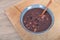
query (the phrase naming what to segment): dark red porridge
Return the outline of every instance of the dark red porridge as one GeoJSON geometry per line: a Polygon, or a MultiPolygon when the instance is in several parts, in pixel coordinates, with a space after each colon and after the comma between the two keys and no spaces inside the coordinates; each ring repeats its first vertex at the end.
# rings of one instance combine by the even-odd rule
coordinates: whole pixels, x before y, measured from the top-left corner
{"type": "Polygon", "coordinates": [[[38,8],[35,8],[28,10],[25,14],[23,18],[23,23],[26,28],[32,32],[41,32],[47,30],[51,24],[52,20],[52,19],[49,13],[46,11],[44,15],[42,17],[38,16],[42,14],[40,13],[42,13],[44,9],[38,8]]]}

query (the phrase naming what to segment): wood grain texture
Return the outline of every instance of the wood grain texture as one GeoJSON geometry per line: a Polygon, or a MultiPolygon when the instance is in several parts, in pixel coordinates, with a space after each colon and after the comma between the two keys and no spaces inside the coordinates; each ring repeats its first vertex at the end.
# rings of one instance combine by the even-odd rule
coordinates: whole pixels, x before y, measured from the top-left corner
{"type": "Polygon", "coordinates": [[[6,15],[4,11],[4,9],[9,7],[10,6],[15,4],[19,1],[21,0],[0,0],[0,40],[21,40],[21,39],[15,30],[13,26],[6,15]]]}
{"type": "Polygon", "coordinates": [[[0,40],[21,40],[21,39],[15,30],[13,26],[7,17],[3,9],[2,11],[1,9],[0,14],[0,40]]]}
{"type": "MultiPolygon", "coordinates": [[[[28,32],[22,27],[20,23],[20,15],[21,15],[21,13],[28,6],[33,4],[42,4],[42,5],[46,5],[48,2],[47,2],[49,0],[43,1],[42,0],[40,1],[40,0],[34,0],[32,1],[32,0],[29,1],[26,1],[27,2],[23,1],[23,2],[17,4],[6,9],[5,11],[6,11],[6,14],[10,20],[12,24],[14,25],[14,27],[17,31],[23,40],[56,40],[60,36],[60,18],[59,17],[60,17],[60,14],[59,13],[60,13],[59,9],[60,10],[60,7],[59,4],[56,4],[53,0],[53,3],[50,5],[50,7],[49,7],[53,13],[55,19],[53,27],[47,32],[42,34],[39,34],[40,35],[32,34],[28,32]],[[18,9],[15,8],[17,7],[18,9]],[[19,12],[18,9],[20,10],[19,12]],[[38,1],[36,2],[36,1],[38,1]],[[15,6],[17,6],[15,7],[15,6]],[[22,11],[20,12],[20,11],[22,11]],[[27,4],[27,5],[26,4],[27,4]]],[[[58,40],[59,40],[59,39],[58,40]]]]}

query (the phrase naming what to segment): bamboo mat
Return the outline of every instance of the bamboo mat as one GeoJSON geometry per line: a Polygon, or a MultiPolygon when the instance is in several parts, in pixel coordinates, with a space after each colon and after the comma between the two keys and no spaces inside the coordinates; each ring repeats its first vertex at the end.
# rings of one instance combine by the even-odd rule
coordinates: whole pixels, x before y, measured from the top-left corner
{"type": "Polygon", "coordinates": [[[8,8],[7,7],[5,11],[6,13],[6,14],[11,22],[14,26],[14,27],[23,40],[60,40],[59,37],[60,39],[60,5],[56,3],[53,1],[49,8],[50,8],[53,13],[54,17],[54,21],[55,19],[53,27],[47,32],[42,34],[36,35],[38,34],[32,34],[26,31],[21,25],[19,21],[20,21],[20,16],[22,11],[28,6],[34,4],[41,4],[46,6],[46,4],[50,1],[48,0],[43,0],[45,1],[41,0],[32,0],[28,1],[30,0],[24,0],[26,1],[23,0],[22,1],[8,8]]]}

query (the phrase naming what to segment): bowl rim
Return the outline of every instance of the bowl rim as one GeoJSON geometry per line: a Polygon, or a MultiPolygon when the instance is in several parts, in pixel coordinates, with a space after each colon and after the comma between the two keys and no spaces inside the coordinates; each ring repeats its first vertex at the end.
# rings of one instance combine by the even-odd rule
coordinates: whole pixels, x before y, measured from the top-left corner
{"type": "Polygon", "coordinates": [[[29,30],[24,26],[23,19],[24,14],[29,10],[33,8],[40,8],[44,9],[47,8],[43,5],[39,4],[35,4],[31,5],[25,8],[22,12],[20,16],[20,22],[23,28],[28,32],[35,34],[41,34],[48,31],[48,29],[49,31],[52,26],[53,26],[54,22],[54,16],[52,12],[48,7],[47,11],[47,13],[48,11],[50,15],[52,19],[52,20],[51,24],[49,28],[41,32],[33,32],[29,30]]]}

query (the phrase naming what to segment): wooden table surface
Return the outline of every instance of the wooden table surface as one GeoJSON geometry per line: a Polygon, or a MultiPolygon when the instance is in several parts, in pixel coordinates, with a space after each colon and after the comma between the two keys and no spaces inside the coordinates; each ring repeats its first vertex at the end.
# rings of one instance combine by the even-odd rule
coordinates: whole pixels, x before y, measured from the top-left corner
{"type": "Polygon", "coordinates": [[[4,9],[20,1],[21,0],[0,0],[0,40],[21,40],[21,39],[13,27],[13,26],[7,17],[4,11],[4,9]]]}
{"type": "Polygon", "coordinates": [[[23,40],[60,40],[60,18],[59,17],[60,17],[60,3],[58,3],[59,1],[56,2],[53,0],[52,4],[49,7],[53,13],[54,16],[54,24],[52,27],[49,31],[43,34],[35,35],[35,34],[32,34],[23,29],[19,21],[20,21],[19,18],[20,18],[20,14],[21,14],[20,11],[23,11],[25,7],[26,8],[28,6],[33,4],[41,4],[46,6],[47,3],[48,3],[49,0],[43,1],[43,0],[30,0],[30,1],[26,1],[26,2],[25,1],[20,3],[20,2],[17,5],[14,5],[8,8],[8,9],[6,9],[6,14],[11,22],[14,25],[14,27],[17,31],[23,40]],[[17,10],[17,8],[20,10],[20,11],[17,10]],[[36,2],[36,1],[38,1],[36,2]],[[26,5],[26,4],[28,4],[26,5]],[[16,7],[18,7],[16,8],[16,7]]]}
{"type": "MultiPolygon", "coordinates": [[[[14,28],[10,21],[9,20],[4,11],[4,9],[12,5],[11,4],[14,4],[21,0],[19,0],[18,1],[16,0],[16,1],[15,0],[12,1],[12,0],[5,0],[5,1],[3,0],[0,1],[0,40],[21,40],[20,36],[17,33],[14,28]],[[10,5],[8,6],[8,5],[10,5]],[[17,1],[17,2],[16,1],[17,1]]],[[[59,27],[60,25],[59,25],[60,24],[60,21],[58,20],[59,18],[56,18],[57,21],[56,23],[56,25],[58,25],[58,27],[55,26],[55,27],[52,28],[53,30],[51,32],[48,32],[47,36],[48,38],[45,38],[45,39],[48,39],[49,38],[49,40],[52,40],[54,38],[54,40],[60,40],[60,34],[59,34],[60,33],[60,27],[59,27]],[[49,35],[50,33],[51,35],[49,35]],[[56,38],[55,36],[57,36],[56,38]],[[57,28],[55,29],[55,28],[57,28]],[[49,37],[48,37],[49,36],[49,37]]],[[[54,6],[51,9],[53,8],[56,10],[56,8],[54,8],[54,6],[56,7],[58,7],[58,10],[57,11],[60,10],[59,8],[60,6],[58,6],[59,4],[54,4],[54,6]]],[[[55,14],[55,17],[56,17],[56,15],[58,15],[57,17],[59,16],[59,14],[55,14]]],[[[59,11],[58,13],[60,13],[59,11]]],[[[43,36],[40,36],[43,37],[43,36]]],[[[46,1],[45,1],[46,2],[46,1]]],[[[43,38],[42,39],[43,39],[43,38]]]]}

